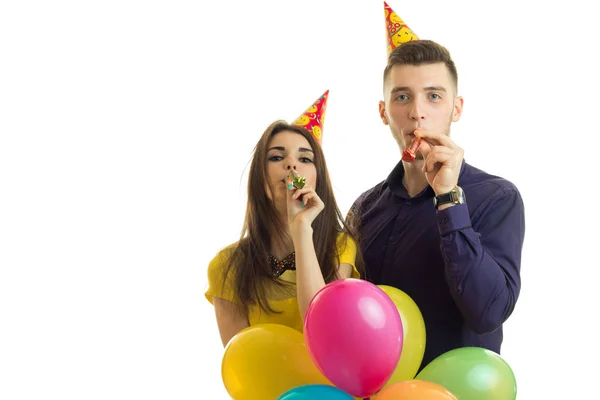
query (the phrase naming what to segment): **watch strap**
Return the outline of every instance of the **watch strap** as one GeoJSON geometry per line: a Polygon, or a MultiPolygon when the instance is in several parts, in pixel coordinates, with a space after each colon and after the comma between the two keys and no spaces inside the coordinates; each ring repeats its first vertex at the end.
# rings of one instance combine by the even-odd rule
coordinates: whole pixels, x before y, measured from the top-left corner
{"type": "Polygon", "coordinates": [[[436,196],[437,201],[436,202],[437,206],[450,203],[454,203],[455,201],[455,196],[456,194],[454,188],[453,191],[436,196]]]}
{"type": "Polygon", "coordinates": [[[434,201],[434,206],[437,208],[442,205],[447,204],[460,204],[464,202],[464,193],[461,197],[461,193],[458,192],[462,190],[460,187],[457,186],[450,191],[450,192],[435,196],[434,201]]]}

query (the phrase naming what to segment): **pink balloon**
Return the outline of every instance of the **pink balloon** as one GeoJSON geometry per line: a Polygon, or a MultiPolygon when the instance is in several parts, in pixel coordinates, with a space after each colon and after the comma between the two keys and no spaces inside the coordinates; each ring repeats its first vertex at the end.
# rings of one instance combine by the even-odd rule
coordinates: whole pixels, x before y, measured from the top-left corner
{"type": "Polygon", "coordinates": [[[304,323],[304,336],[307,347],[314,362],[321,372],[337,387],[356,397],[365,398],[376,394],[387,382],[397,366],[401,353],[403,342],[403,327],[397,308],[387,294],[377,286],[367,281],[349,278],[335,281],[326,285],[314,296],[307,310],[304,323]]]}

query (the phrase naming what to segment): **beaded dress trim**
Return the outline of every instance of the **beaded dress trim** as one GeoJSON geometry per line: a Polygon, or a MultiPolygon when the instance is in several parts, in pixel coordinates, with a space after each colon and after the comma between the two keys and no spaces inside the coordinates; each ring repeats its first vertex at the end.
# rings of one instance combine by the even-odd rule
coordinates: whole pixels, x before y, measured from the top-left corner
{"type": "Polygon", "coordinates": [[[295,252],[293,252],[281,260],[277,260],[273,255],[269,254],[269,261],[274,277],[278,277],[282,275],[286,270],[296,270],[295,263],[295,252]]]}

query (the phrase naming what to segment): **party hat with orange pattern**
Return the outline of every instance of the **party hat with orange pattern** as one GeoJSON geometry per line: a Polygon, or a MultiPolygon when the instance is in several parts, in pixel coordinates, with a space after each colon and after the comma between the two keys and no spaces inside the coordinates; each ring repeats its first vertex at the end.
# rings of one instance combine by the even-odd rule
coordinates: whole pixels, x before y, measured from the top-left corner
{"type": "Polygon", "coordinates": [[[392,51],[403,43],[419,39],[417,36],[384,0],[384,8],[386,27],[386,35],[388,44],[387,49],[388,56],[392,51]]]}
{"type": "Polygon", "coordinates": [[[302,127],[311,133],[320,144],[322,140],[323,128],[329,90],[328,90],[322,95],[294,121],[293,125],[302,127]]]}

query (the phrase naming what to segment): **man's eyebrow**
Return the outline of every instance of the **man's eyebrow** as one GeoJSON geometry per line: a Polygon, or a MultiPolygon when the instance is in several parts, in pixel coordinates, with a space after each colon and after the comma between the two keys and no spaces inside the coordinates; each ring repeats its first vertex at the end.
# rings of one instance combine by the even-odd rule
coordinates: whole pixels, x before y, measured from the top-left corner
{"type": "Polygon", "coordinates": [[[405,86],[401,87],[394,87],[391,91],[392,94],[402,91],[410,91],[410,88],[405,86]]]}
{"type": "MultiPolygon", "coordinates": [[[[447,92],[447,90],[442,86],[429,86],[422,88],[426,91],[438,91],[447,92]]],[[[412,90],[408,87],[404,86],[400,87],[394,87],[391,91],[392,94],[399,92],[409,92],[412,90]]]]}
{"type": "Polygon", "coordinates": [[[429,91],[438,91],[447,92],[447,90],[442,86],[428,86],[430,87],[425,87],[424,90],[429,91]]]}

